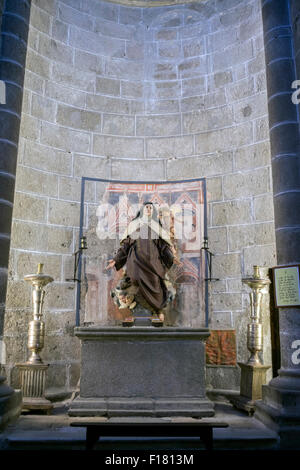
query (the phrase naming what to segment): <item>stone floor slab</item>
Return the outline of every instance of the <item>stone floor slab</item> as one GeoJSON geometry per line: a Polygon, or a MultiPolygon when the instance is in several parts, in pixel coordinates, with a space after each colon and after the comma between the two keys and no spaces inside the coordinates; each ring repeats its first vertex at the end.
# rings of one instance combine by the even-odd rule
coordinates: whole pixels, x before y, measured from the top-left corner
{"type": "MultiPolygon", "coordinates": [[[[6,430],[0,435],[0,450],[85,450],[85,428],[78,427],[74,428],[70,426],[71,421],[108,421],[105,417],[76,418],[67,416],[69,402],[55,404],[52,415],[48,416],[31,412],[22,414],[16,422],[8,426],[6,430]]],[[[268,450],[276,449],[277,441],[277,434],[266,427],[259,421],[243,412],[237,410],[227,403],[215,403],[215,417],[203,418],[207,422],[224,421],[229,424],[228,428],[222,429],[214,429],[213,433],[215,450],[268,450]]],[[[101,443],[96,444],[95,450],[163,450],[198,450],[204,448],[198,438],[179,437],[175,438],[154,438],[131,437],[113,438],[107,437],[101,439],[101,443]]],[[[186,417],[168,417],[156,418],[140,417],[126,417],[110,418],[109,421],[116,422],[154,422],[193,422],[196,418],[186,417]]]]}

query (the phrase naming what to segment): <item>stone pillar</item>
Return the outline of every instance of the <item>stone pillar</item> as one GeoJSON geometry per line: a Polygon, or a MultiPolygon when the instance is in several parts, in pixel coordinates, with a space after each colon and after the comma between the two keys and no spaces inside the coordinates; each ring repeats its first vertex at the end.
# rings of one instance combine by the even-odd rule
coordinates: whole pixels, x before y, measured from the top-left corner
{"type": "MultiPolygon", "coordinates": [[[[0,211],[1,215],[0,222],[0,341],[3,333],[5,304],[12,216],[18,144],[23,93],[23,87],[29,23],[30,0],[0,0],[1,27],[0,46],[0,82],[1,86],[0,107],[0,211]]],[[[4,426],[8,420],[20,413],[21,396],[5,384],[3,375],[0,379],[0,427],[4,426]]]]}
{"type": "Polygon", "coordinates": [[[290,11],[291,23],[293,34],[295,61],[297,79],[299,80],[300,78],[300,58],[299,54],[300,48],[300,15],[299,17],[300,11],[300,1],[298,0],[290,0],[290,11]]]}
{"type": "MultiPolygon", "coordinates": [[[[277,260],[278,265],[300,264],[300,174],[298,106],[292,103],[292,94],[295,90],[291,88],[292,82],[298,78],[295,58],[291,11],[297,2],[290,2],[286,0],[263,0],[262,4],[267,80],[270,138],[271,148],[276,238],[277,260]]],[[[263,387],[263,400],[257,403],[257,409],[255,416],[263,421],[278,432],[281,448],[298,448],[300,440],[300,367],[295,358],[296,341],[300,341],[300,308],[280,308],[279,318],[281,353],[281,367],[276,378],[270,381],[268,385],[263,387]]],[[[299,49],[299,40],[295,40],[296,44],[299,49]]]]}
{"type": "Polygon", "coordinates": [[[4,0],[0,0],[0,32],[1,30],[2,18],[3,14],[4,4],[4,0]]]}

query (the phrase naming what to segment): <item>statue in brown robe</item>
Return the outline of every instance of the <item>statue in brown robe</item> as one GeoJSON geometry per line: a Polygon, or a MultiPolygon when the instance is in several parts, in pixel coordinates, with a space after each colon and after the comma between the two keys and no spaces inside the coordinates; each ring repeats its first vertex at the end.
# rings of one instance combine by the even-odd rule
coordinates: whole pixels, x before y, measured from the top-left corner
{"type": "Polygon", "coordinates": [[[145,203],[142,209],[130,223],[120,242],[120,247],[116,255],[109,263],[107,269],[114,266],[119,271],[126,263],[126,276],[129,277],[133,285],[138,286],[138,297],[141,296],[151,308],[151,312],[159,316],[162,321],[164,316],[161,310],[167,305],[169,298],[169,294],[165,282],[166,271],[172,266],[174,258],[174,249],[168,234],[159,221],[154,207],[152,203],[145,203]]]}

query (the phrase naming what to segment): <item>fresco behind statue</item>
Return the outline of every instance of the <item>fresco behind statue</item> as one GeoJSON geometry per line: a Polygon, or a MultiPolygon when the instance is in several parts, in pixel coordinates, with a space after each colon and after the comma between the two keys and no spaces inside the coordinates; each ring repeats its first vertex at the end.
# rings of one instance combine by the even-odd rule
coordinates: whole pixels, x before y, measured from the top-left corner
{"type": "Polygon", "coordinates": [[[120,288],[126,284],[126,264],[120,269],[106,269],[109,261],[115,257],[129,225],[137,215],[145,202],[151,202],[158,216],[159,226],[165,237],[169,236],[174,256],[174,261],[170,269],[166,270],[165,282],[169,296],[168,302],[163,310],[166,326],[206,327],[207,309],[205,280],[206,266],[205,252],[202,248],[206,229],[206,207],[205,180],[201,179],[182,182],[159,183],[113,182],[93,179],[96,183],[99,200],[98,204],[89,203],[83,191],[81,225],[80,236],[86,236],[88,248],[82,257],[81,270],[80,309],[80,323],[87,325],[118,325],[137,309],[133,291],[127,297],[118,295],[120,288]]]}

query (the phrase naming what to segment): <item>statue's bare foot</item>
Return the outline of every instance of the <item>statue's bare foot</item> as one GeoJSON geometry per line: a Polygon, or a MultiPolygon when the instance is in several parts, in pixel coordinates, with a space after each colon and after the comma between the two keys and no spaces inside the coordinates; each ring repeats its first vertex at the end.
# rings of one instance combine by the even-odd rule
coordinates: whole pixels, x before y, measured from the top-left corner
{"type": "Polygon", "coordinates": [[[152,315],[152,325],[157,326],[163,326],[164,316],[164,314],[160,312],[159,312],[152,315]]]}
{"type": "Polygon", "coordinates": [[[158,315],[159,320],[163,322],[164,322],[164,315],[161,311],[158,315]]]}

